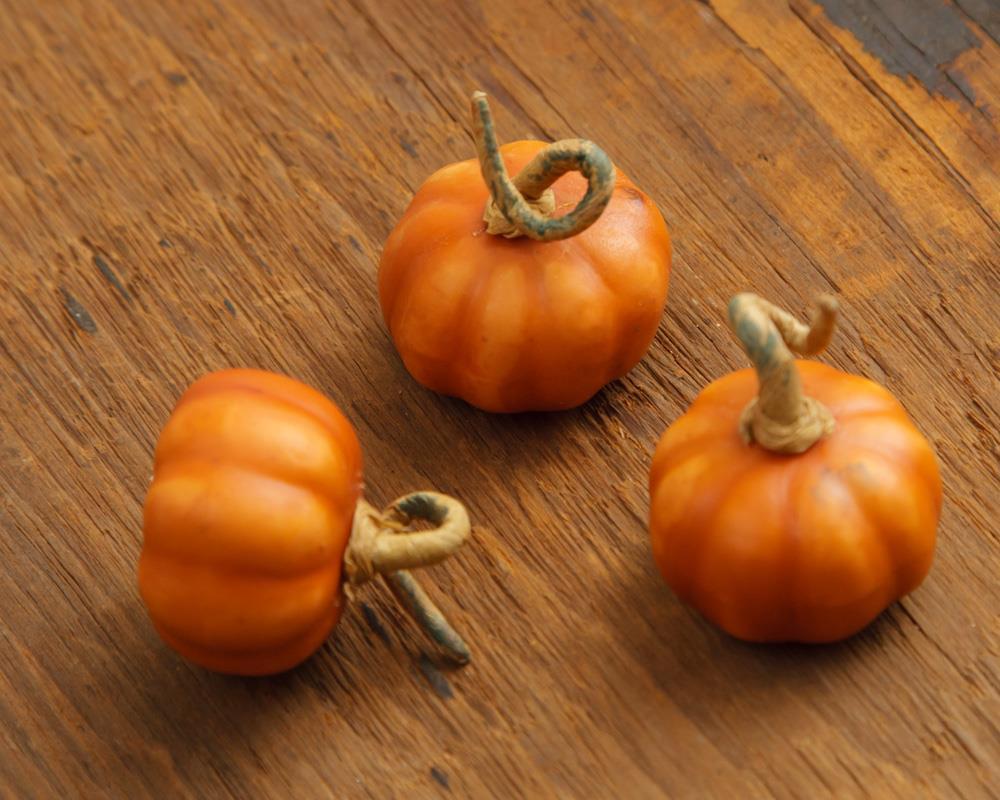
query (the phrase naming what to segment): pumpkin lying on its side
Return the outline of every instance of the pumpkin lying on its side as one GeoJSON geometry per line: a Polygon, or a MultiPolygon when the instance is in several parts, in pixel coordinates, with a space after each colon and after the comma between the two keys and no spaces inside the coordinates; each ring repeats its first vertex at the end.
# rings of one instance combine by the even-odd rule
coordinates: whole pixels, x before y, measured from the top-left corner
{"type": "Polygon", "coordinates": [[[454,499],[428,491],[407,495],[381,515],[363,500],[361,450],[353,428],[333,403],[316,391],[286,376],[241,368],[212,373],[195,382],[179,400],[157,443],[153,478],[144,507],[143,545],[138,568],[140,592],[161,639],[186,658],[215,671],[248,675],[276,673],[293,667],[313,653],[327,637],[343,612],[343,578],[356,585],[382,573],[401,599],[440,644],[459,661],[469,660],[467,648],[404,569],[436,563],[456,551],[470,533],[466,510],[454,499]],[[399,535],[411,518],[427,519],[440,526],[433,530],[399,535]]]}

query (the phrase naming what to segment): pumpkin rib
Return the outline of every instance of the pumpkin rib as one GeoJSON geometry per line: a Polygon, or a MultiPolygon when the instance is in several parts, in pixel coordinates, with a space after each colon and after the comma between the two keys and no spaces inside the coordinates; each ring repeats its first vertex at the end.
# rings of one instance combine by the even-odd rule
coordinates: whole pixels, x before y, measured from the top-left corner
{"type": "MultiPolygon", "coordinates": [[[[786,540],[792,543],[786,554],[786,574],[795,575],[801,574],[802,551],[802,539],[803,535],[800,517],[797,511],[798,506],[791,501],[796,489],[796,483],[803,479],[803,470],[787,470],[787,475],[782,502],[784,507],[792,509],[787,521],[787,527],[785,533],[786,540]]],[[[802,627],[798,612],[800,606],[795,597],[798,588],[793,581],[785,581],[785,590],[783,594],[783,604],[784,618],[779,628],[790,632],[780,638],[787,640],[801,637],[802,627]]]]}
{"type": "Polygon", "coordinates": [[[454,355],[457,344],[455,336],[448,336],[448,330],[434,331],[433,335],[427,333],[427,327],[419,312],[424,303],[421,299],[421,293],[431,292],[433,286],[444,280],[444,275],[453,273],[463,276],[464,283],[461,290],[452,292],[447,305],[438,309],[434,321],[448,329],[466,301],[465,291],[482,276],[452,256],[437,263],[429,274],[418,276],[415,269],[405,291],[400,293],[392,318],[388,319],[391,334],[400,345],[399,351],[404,363],[411,372],[420,373],[422,382],[438,390],[449,382],[450,367],[454,362],[454,355]],[[413,366],[414,359],[419,359],[419,366],[413,366]],[[429,369],[431,375],[423,375],[429,369]]]}
{"type": "Polygon", "coordinates": [[[321,577],[322,573],[336,572],[335,585],[343,584],[342,557],[332,557],[307,568],[285,573],[269,571],[265,568],[256,568],[216,562],[209,563],[190,555],[174,553],[157,548],[153,548],[143,553],[142,559],[156,563],[165,563],[182,568],[211,573],[221,578],[235,578],[250,581],[271,582],[277,584],[286,582],[290,579],[303,582],[321,577]]]}
{"type": "MultiPolygon", "coordinates": [[[[927,573],[933,557],[933,547],[936,536],[931,532],[928,553],[917,552],[908,554],[904,559],[900,553],[891,547],[888,538],[893,529],[901,523],[898,512],[888,515],[879,512],[878,505],[870,500],[863,505],[859,497],[859,488],[848,482],[848,475],[842,474],[841,478],[848,487],[853,501],[858,504],[868,518],[877,523],[872,525],[872,529],[878,532],[879,538],[892,557],[888,560],[893,564],[896,577],[894,590],[890,602],[900,599],[915,588],[927,573]],[[924,565],[915,578],[909,575],[913,565],[924,565]]],[[[889,474],[898,473],[899,465],[886,454],[877,450],[869,449],[865,460],[880,462],[889,474]]],[[[936,518],[941,504],[935,500],[925,516],[936,518]]],[[[898,478],[902,484],[914,479],[914,474],[922,474],[920,470],[910,469],[909,474],[898,478]]],[[[934,498],[940,495],[928,491],[923,497],[934,498]]],[[[908,506],[917,501],[911,497],[906,499],[908,506]]],[[[881,492],[886,491],[882,483],[881,492]]]]}
{"type": "Polygon", "coordinates": [[[341,599],[330,610],[308,630],[296,637],[274,647],[251,650],[231,650],[210,648],[190,642],[173,634],[158,622],[154,621],[157,632],[166,644],[192,662],[208,669],[226,673],[245,675],[269,675],[284,671],[298,664],[317,650],[328,637],[342,615],[345,606],[341,599]]]}
{"type": "Polygon", "coordinates": [[[607,278],[596,262],[596,258],[592,248],[582,241],[578,242],[570,241],[570,243],[577,245],[574,249],[579,263],[586,266],[603,288],[606,293],[614,297],[616,293],[614,287],[612,287],[607,278]]]}
{"type": "MultiPolygon", "coordinates": [[[[154,478],[163,478],[192,466],[198,466],[237,471],[256,479],[265,480],[307,493],[313,493],[327,505],[352,505],[360,492],[360,484],[337,488],[312,478],[305,474],[292,476],[275,474],[267,468],[275,466],[264,458],[259,460],[241,459],[237,461],[228,461],[224,464],[213,460],[210,455],[200,452],[174,454],[164,463],[157,465],[154,470],[154,478]]],[[[351,465],[349,457],[341,460],[345,469],[341,471],[344,476],[358,475],[359,470],[356,465],[351,465]]]]}
{"type": "Polygon", "coordinates": [[[140,563],[140,585],[142,597],[154,621],[188,643],[206,648],[236,652],[243,649],[257,651],[279,648],[305,631],[332,605],[339,603],[337,599],[342,591],[340,565],[335,565],[293,577],[285,576],[272,577],[255,574],[234,574],[219,570],[215,566],[177,560],[154,553],[144,553],[140,563]],[[176,588],[172,593],[163,588],[168,585],[163,576],[184,589],[184,600],[178,600],[176,588]],[[244,648],[228,644],[236,640],[264,642],[244,648]],[[274,596],[270,605],[262,606],[261,593],[274,596]],[[212,611],[213,622],[206,628],[204,611],[212,611]],[[221,613],[234,614],[237,606],[245,616],[217,617],[221,613]],[[282,593],[286,594],[283,605],[275,598],[282,593]],[[239,599],[248,597],[253,601],[244,606],[239,599]],[[193,613],[192,603],[202,614],[193,613]]]}
{"type": "MultiPolygon", "coordinates": [[[[767,484],[769,489],[775,480],[781,480],[780,490],[765,498],[755,497],[756,502],[766,509],[773,504],[781,505],[787,495],[794,476],[777,464],[770,464],[766,466],[776,475],[769,484],[761,479],[760,464],[753,464],[752,470],[735,460],[736,464],[725,483],[716,503],[708,511],[702,525],[703,542],[701,548],[695,551],[689,566],[695,581],[701,590],[701,595],[694,595],[694,603],[701,608],[711,607],[712,601],[705,578],[705,572],[710,569],[709,562],[710,558],[721,559],[725,557],[718,552],[718,541],[730,534],[729,529],[718,520],[734,501],[732,497],[742,495],[741,489],[767,484]],[[774,494],[782,496],[775,499],[774,494]]],[[[727,625],[716,619],[712,619],[732,635],[755,640],[767,639],[771,634],[761,631],[754,621],[749,622],[740,614],[739,632],[732,624],[727,625]]],[[[760,509],[747,509],[753,520],[747,525],[749,535],[757,537],[761,536],[760,509]]],[[[760,540],[747,543],[747,549],[757,549],[762,547],[760,540]]],[[[787,599],[775,601],[778,607],[772,610],[781,610],[782,603],[787,606],[787,599]]],[[[772,619],[768,621],[771,629],[783,627],[772,619]]],[[[781,594],[787,598],[790,589],[786,583],[781,594]]],[[[787,530],[782,538],[789,539],[787,530]]],[[[777,567],[776,571],[779,575],[781,570],[777,567]]]]}
{"type": "MultiPolygon", "coordinates": [[[[377,283],[380,304],[391,332],[397,304],[406,284],[400,274],[405,265],[402,260],[396,256],[396,251],[400,249],[399,238],[394,232],[387,240],[380,257],[380,266],[377,283]]],[[[401,223],[408,218],[405,215],[401,223]]]]}
{"type": "Polygon", "coordinates": [[[171,451],[168,456],[158,459],[154,464],[154,480],[177,471],[180,467],[174,465],[201,466],[205,468],[237,470],[250,477],[317,494],[329,503],[353,506],[361,490],[361,465],[352,458],[352,454],[334,450],[329,451],[326,466],[331,467],[319,475],[312,475],[309,470],[303,470],[293,463],[276,463],[268,457],[273,458],[273,453],[257,450],[240,452],[238,459],[229,459],[223,463],[213,458],[209,442],[196,449],[185,448],[185,452],[171,451]]]}
{"type": "MultiPolygon", "coordinates": [[[[792,543],[789,559],[789,575],[803,577],[805,572],[802,567],[803,555],[802,529],[798,512],[798,504],[793,498],[797,493],[796,489],[799,484],[811,484],[814,476],[804,469],[800,469],[793,475],[786,488],[785,506],[789,511],[786,533],[788,538],[792,543]]],[[[788,640],[799,640],[808,635],[801,610],[804,605],[800,595],[802,590],[800,586],[801,581],[789,581],[786,595],[787,611],[787,625],[788,635],[781,638],[788,640]]]]}
{"type": "Polygon", "coordinates": [[[311,638],[312,632],[331,624],[323,638],[327,638],[334,624],[325,622],[332,615],[325,610],[319,621],[309,619],[305,626],[279,641],[258,647],[233,647],[213,642],[211,645],[197,642],[184,632],[179,631],[161,617],[152,618],[158,632],[168,644],[175,643],[180,644],[183,648],[175,648],[184,656],[186,651],[199,651],[206,654],[210,652],[226,658],[244,659],[278,654],[305,638],[311,638]]]}
{"type": "Polygon", "coordinates": [[[296,386],[297,382],[287,376],[274,373],[269,374],[276,380],[270,380],[266,385],[255,382],[257,370],[241,369],[232,369],[213,373],[194,383],[181,397],[174,410],[203,398],[216,397],[230,393],[258,395],[263,399],[271,401],[280,401],[305,413],[327,428],[335,428],[340,432],[352,433],[346,419],[327,398],[303,384],[296,386]],[[226,380],[209,380],[219,374],[226,380]],[[309,397],[312,403],[303,402],[302,397],[309,397]]]}
{"type": "Polygon", "coordinates": [[[619,337],[621,344],[617,370],[613,370],[608,382],[621,379],[640,363],[644,355],[648,352],[656,338],[660,325],[663,309],[658,308],[650,324],[644,323],[642,318],[637,319],[635,325],[627,324],[628,315],[619,314],[618,328],[620,332],[619,337]],[[633,332],[633,340],[626,345],[627,335],[633,332]]]}
{"type": "Polygon", "coordinates": [[[670,472],[680,467],[689,459],[703,453],[709,448],[715,449],[709,433],[705,432],[666,450],[666,454],[658,459],[653,466],[655,472],[651,483],[662,483],[670,472]]]}
{"type": "MultiPolygon", "coordinates": [[[[608,246],[607,233],[602,229],[611,224],[614,216],[624,212],[622,206],[628,204],[633,193],[639,192],[633,187],[617,186],[603,217],[597,221],[592,229],[570,239],[564,243],[572,247],[581,261],[585,261],[594,269],[612,296],[618,296],[632,287],[627,277],[622,286],[610,281],[604,271],[599,265],[622,260],[618,247],[608,246]]],[[[635,272],[634,264],[642,264],[655,262],[655,253],[643,239],[643,234],[648,233],[648,220],[643,229],[629,232],[628,241],[631,248],[627,260],[633,264],[631,272],[635,272]]],[[[655,211],[669,242],[669,235],[662,217],[644,194],[643,208],[651,218],[655,211]]]]}
{"type": "Polygon", "coordinates": [[[470,321],[475,313],[480,296],[493,277],[492,269],[482,268],[477,271],[453,312],[453,330],[457,332],[454,337],[450,356],[444,363],[458,366],[457,370],[453,368],[445,379],[444,384],[449,386],[447,393],[452,396],[462,396],[467,373],[466,367],[471,340],[469,333],[470,321]]]}
{"type": "Polygon", "coordinates": [[[516,377],[520,366],[521,354],[516,342],[508,342],[507,336],[523,336],[528,327],[529,304],[523,303],[512,312],[508,309],[518,301],[506,298],[525,294],[524,286],[531,280],[519,263],[507,261],[498,263],[481,272],[481,280],[468,295],[468,303],[463,307],[460,328],[464,334],[464,344],[456,360],[462,364],[462,381],[458,387],[457,395],[471,392],[474,385],[480,387],[473,392],[481,397],[484,406],[501,408],[507,404],[504,390],[516,377]],[[515,292],[501,291],[501,283],[514,283],[515,292]],[[513,358],[506,357],[512,350],[513,358]]]}
{"type": "Polygon", "coordinates": [[[328,571],[331,566],[337,566],[339,558],[335,557],[327,558],[320,562],[306,568],[284,571],[269,570],[265,567],[243,566],[231,563],[224,563],[214,562],[210,564],[191,555],[172,552],[161,547],[151,547],[147,557],[153,557],[158,560],[170,561],[177,564],[193,568],[210,568],[221,576],[253,579],[258,578],[278,581],[289,578],[307,577],[316,573],[328,571]]]}
{"type": "MultiPolygon", "coordinates": [[[[461,198],[461,204],[474,198],[478,188],[474,186],[475,178],[480,178],[478,164],[474,159],[466,159],[446,165],[432,173],[419,188],[417,194],[423,196],[426,201],[450,201],[457,196],[461,198]]],[[[484,205],[488,196],[488,192],[484,184],[481,191],[484,205]]]]}
{"type": "MultiPolygon", "coordinates": [[[[541,256],[542,251],[539,249],[534,251],[530,264],[524,267],[527,273],[527,287],[526,291],[533,302],[529,302],[527,325],[527,330],[535,332],[531,335],[536,338],[544,328],[544,313],[550,302],[544,271],[545,263],[541,256]]],[[[520,362],[518,366],[519,374],[523,376],[520,382],[524,388],[523,393],[515,396],[531,398],[530,404],[534,405],[539,404],[539,387],[544,386],[547,380],[546,368],[543,362],[545,342],[532,339],[532,346],[522,348],[520,362]]],[[[509,407],[515,403],[511,398],[505,396],[505,407],[509,407]]],[[[513,395],[516,387],[508,387],[507,395],[513,395]]],[[[549,246],[564,246],[561,241],[549,246]]]]}
{"type": "MultiPolygon", "coordinates": [[[[216,474],[200,479],[201,493],[189,500],[186,514],[183,506],[177,507],[177,495],[183,495],[185,475],[178,471],[175,476],[162,476],[150,491],[149,511],[144,514],[146,544],[154,551],[176,556],[207,545],[208,533],[212,531],[212,544],[218,548],[227,543],[243,556],[251,552],[247,539],[240,540],[225,523],[216,523],[212,517],[219,513],[213,502],[215,498],[209,492],[221,488],[216,474]],[[201,531],[201,538],[181,537],[163,531],[155,520],[165,513],[172,517],[182,513],[189,528],[201,531]],[[174,549],[163,544],[168,541],[185,545],[174,549]],[[177,480],[181,482],[180,491],[170,491],[177,480]]],[[[228,565],[234,573],[256,574],[277,577],[298,575],[316,568],[314,564],[327,565],[339,555],[336,542],[314,535],[319,528],[334,530],[349,526],[354,509],[345,514],[342,503],[335,503],[308,487],[295,486],[268,476],[252,473],[252,479],[259,482],[255,495],[259,497],[263,487],[270,483],[282,494],[292,493],[303,510],[301,522],[306,524],[297,530],[284,528],[281,535],[300,540],[304,528],[310,535],[309,545],[318,547],[319,554],[329,550],[333,556],[312,560],[301,549],[294,566],[283,565],[282,561],[261,553],[262,562],[251,561],[244,567],[228,562],[215,562],[228,565]],[[316,510],[325,517],[309,519],[316,510]]],[[[211,473],[225,470],[229,479],[234,475],[246,478],[248,472],[237,467],[216,465],[211,473]]],[[[228,488],[240,482],[239,478],[221,485],[228,488]]],[[[265,515],[259,522],[270,524],[265,515]]]]}
{"type": "Polygon", "coordinates": [[[744,368],[715,379],[705,386],[692,401],[685,414],[699,414],[708,409],[716,409],[714,415],[722,417],[722,412],[726,413],[726,423],[731,416],[733,429],[738,433],[740,416],[747,403],[754,397],[757,386],[757,380],[753,369],[744,368]]]}
{"type": "MultiPolygon", "coordinates": [[[[883,569],[892,576],[890,583],[883,595],[882,608],[886,608],[902,596],[903,572],[901,564],[890,546],[886,530],[879,524],[881,520],[874,520],[871,510],[867,505],[862,503],[855,488],[848,481],[842,472],[837,474],[837,478],[850,502],[857,510],[860,516],[868,522],[872,540],[878,543],[882,556],[883,569]]],[[[891,470],[893,465],[886,460],[886,464],[891,470]]]]}
{"type": "Polygon", "coordinates": [[[846,373],[827,364],[797,358],[794,363],[801,376],[805,393],[824,403],[835,417],[846,418],[863,415],[869,412],[894,414],[903,411],[903,407],[891,394],[878,384],[862,376],[846,373]],[[850,390],[844,391],[845,384],[850,390]]]}
{"type": "Polygon", "coordinates": [[[555,405],[557,400],[544,392],[549,385],[557,385],[569,404],[578,405],[586,401],[608,382],[607,373],[611,362],[617,355],[611,332],[615,328],[617,315],[613,305],[607,303],[608,289],[598,270],[589,270],[581,265],[588,259],[576,249],[568,247],[569,256],[547,258],[544,266],[539,270],[542,283],[541,291],[546,298],[559,297],[559,302],[541,302],[537,303],[540,330],[559,342],[559,346],[550,351],[540,347],[541,377],[538,386],[542,388],[541,400],[547,406],[555,405]],[[565,284],[572,284],[573,288],[568,290],[565,284]],[[568,300],[571,296],[572,308],[568,300]]]}
{"type": "Polygon", "coordinates": [[[794,471],[789,482],[784,503],[787,510],[786,533],[787,540],[792,542],[789,573],[798,579],[790,583],[786,601],[788,613],[786,628],[788,634],[777,637],[774,641],[808,641],[812,622],[807,612],[815,609],[803,595],[816,576],[811,568],[806,568],[804,561],[804,534],[799,510],[803,502],[809,502],[809,494],[816,490],[817,470],[808,458],[815,453],[808,452],[791,458],[802,458],[801,467],[794,471]]]}
{"type": "Polygon", "coordinates": [[[403,267],[401,259],[395,257],[395,252],[400,247],[391,235],[383,249],[380,259],[380,267],[378,276],[377,287],[380,305],[383,310],[383,314],[391,335],[395,318],[395,312],[399,298],[405,288],[399,275],[403,267]]]}
{"type": "MultiPolygon", "coordinates": [[[[624,335],[625,331],[622,322],[622,313],[614,313],[611,318],[612,336],[610,330],[605,338],[609,341],[608,351],[603,360],[607,363],[599,385],[603,386],[619,378],[630,370],[632,365],[623,371],[618,361],[624,362],[629,355],[623,346],[624,335]]],[[[608,281],[602,270],[596,264],[588,248],[580,247],[580,263],[585,264],[590,271],[596,278],[603,291],[605,298],[615,299],[616,293],[608,281]]],[[[609,303],[605,302],[601,304],[613,307],[613,302],[609,303]]]]}
{"type": "MultiPolygon", "coordinates": [[[[688,579],[686,584],[675,589],[679,597],[692,597],[696,589],[692,588],[697,582],[698,569],[701,556],[704,551],[704,531],[709,528],[716,509],[721,505],[722,501],[742,475],[743,465],[732,459],[727,465],[729,471],[720,473],[716,472],[709,476],[703,473],[698,478],[709,477],[716,485],[700,488],[696,495],[699,513],[695,517],[697,530],[693,533],[693,537],[701,537],[687,563],[690,567],[688,571],[688,579]],[[699,519],[702,509],[707,509],[706,517],[699,519]]],[[[661,487],[665,486],[669,488],[669,471],[664,474],[660,483],[661,487]]]]}
{"type": "MultiPolygon", "coordinates": [[[[852,422],[874,416],[897,417],[904,411],[900,405],[879,405],[875,404],[869,405],[853,405],[845,408],[841,403],[835,404],[831,403],[830,407],[835,419],[852,422]]],[[[821,392],[816,392],[817,396],[821,396],[821,392]]]]}
{"type": "MultiPolygon", "coordinates": [[[[687,516],[682,515],[672,520],[673,524],[669,533],[654,540],[653,553],[657,566],[662,575],[670,584],[678,598],[689,603],[691,595],[691,579],[684,583],[676,578],[677,564],[682,560],[677,554],[680,543],[693,547],[693,537],[690,531],[694,527],[687,516]]],[[[663,496],[669,494],[671,488],[666,481],[661,481],[651,495],[651,506],[654,510],[661,508],[664,504],[663,496]]]]}
{"type": "MultiPolygon", "coordinates": [[[[346,419],[341,415],[325,417],[312,407],[297,400],[293,396],[274,393],[261,387],[248,386],[244,387],[229,386],[216,389],[210,392],[200,393],[187,398],[182,398],[173,411],[172,418],[180,412],[195,415],[192,409],[230,395],[237,398],[249,396],[267,406],[277,406],[301,412],[310,418],[320,429],[328,432],[332,431],[341,436],[347,436],[352,445],[346,449],[339,439],[340,450],[346,455],[348,449],[353,451],[351,460],[360,462],[360,444],[346,419]]],[[[159,445],[156,451],[159,455],[160,449],[159,445]]]]}
{"type": "Polygon", "coordinates": [[[418,194],[389,238],[380,259],[378,285],[384,316],[393,330],[392,322],[400,298],[412,291],[415,281],[420,278],[426,263],[437,257],[445,257],[465,236],[465,232],[458,227],[458,222],[465,216],[462,203],[447,197],[418,204],[418,194]],[[420,232],[424,227],[439,228],[438,219],[443,218],[450,220],[451,230],[427,242],[424,235],[417,239],[418,246],[412,241],[406,241],[406,235],[412,231],[420,232]],[[407,252],[417,252],[404,258],[397,252],[405,241],[407,252]]]}
{"type": "MultiPolygon", "coordinates": [[[[871,452],[881,454],[888,450],[898,457],[905,457],[911,461],[915,446],[925,450],[925,455],[935,458],[933,452],[909,418],[896,413],[879,413],[873,412],[851,416],[843,421],[847,423],[855,423],[859,421],[866,421],[874,417],[884,417],[884,421],[879,427],[879,432],[884,433],[887,428],[893,427],[905,434],[905,443],[900,441],[888,443],[883,440],[877,441],[877,450],[871,437],[854,432],[855,424],[845,424],[838,443],[841,448],[850,445],[855,448],[867,449],[871,452]]],[[[922,474],[924,470],[917,470],[922,474]]]]}
{"type": "Polygon", "coordinates": [[[899,409],[883,408],[873,408],[843,411],[838,411],[834,412],[835,419],[839,422],[853,422],[871,417],[881,417],[894,418],[898,417],[899,409]]]}
{"type": "MultiPolygon", "coordinates": [[[[633,274],[637,271],[636,265],[655,264],[655,253],[644,240],[653,231],[649,230],[655,212],[660,224],[651,226],[663,229],[669,249],[669,234],[662,219],[649,199],[633,186],[616,187],[613,198],[601,220],[596,223],[593,229],[568,241],[576,247],[580,254],[594,264],[610,263],[626,260],[633,265],[629,272],[633,274]],[[612,231],[614,244],[618,244],[622,238],[627,238],[630,251],[624,260],[618,247],[609,245],[607,240],[608,234],[604,229],[616,221],[612,218],[620,213],[628,218],[623,207],[629,205],[635,195],[641,195],[643,208],[647,216],[646,224],[639,230],[630,230],[628,237],[619,237],[617,231],[612,231]]],[[[601,277],[613,295],[627,294],[632,287],[627,275],[621,285],[614,283],[601,271],[601,277]]],[[[669,274],[669,265],[665,269],[669,274]]]]}

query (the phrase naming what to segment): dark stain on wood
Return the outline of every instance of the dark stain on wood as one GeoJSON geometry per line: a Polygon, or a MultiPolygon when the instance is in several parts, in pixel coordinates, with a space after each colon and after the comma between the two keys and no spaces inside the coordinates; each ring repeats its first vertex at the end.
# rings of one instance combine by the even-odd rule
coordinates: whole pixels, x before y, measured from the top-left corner
{"type": "Polygon", "coordinates": [[[222,214],[221,219],[225,227],[231,235],[241,247],[247,257],[251,259],[269,276],[273,274],[270,266],[258,252],[244,234],[240,227],[234,223],[228,215],[222,214]]]}
{"type": "Polygon", "coordinates": [[[450,781],[448,775],[443,770],[436,766],[431,766],[430,773],[432,779],[442,787],[446,789],[450,790],[450,781]]]}
{"type": "Polygon", "coordinates": [[[976,106],[977,104],[975,92],[971,82],[965,76],[955,69],[949,69],[948,74],[952,84],[959,94],[966,98],[971,105],[976,106]]]}
{"type": "Polygon", "coordinates": [[[165,249],[169,249],[173,247],[172,243],[165,237],[160,239],[158,243],[160,247],[165,249]]]}
{"type": "Polygon", "coordinates": [[[428,656],[426,653],[421,652],[417,662],[419,669],[437,695],[443,699],[448,700],[453,698],[454,693],[449,681],[428,656]]]}
{"type": "Polygon", "coordinates": [[[269,264],[258,252],[248,245],[247,245],[249,254],[253,260],[262,271],[268,275],[272,275],[273,273],[272,269],[269,264]]]}
{"type": "Polygon", "coordinates": [[[224,298],[223,303],[226,310],[234,317],[236,316],[236,310],[232,302],[228,298],[224,298]]]}
{"type": "Polygon", "coordinates": [[[388,631],[379,619],[376,613],[369,604],[361,601],[360,606],[362,614],[369,627],[387,646],[391,645],[392,641],[388,631]]]}
{"type": "Polygon", "coordinates": [[[409,140],[406,136],[399,136],[398,141],[403,150],[412,158],[418,158],[418,153],[414,143],[409,140]]]}
{"type": "Polygon", "coordinates": [[[876,57],[892,73],[900,77],[913,76],[930,91],[952,96],[966,93],[955,86],[945,67],[966,50],[978,46],[981,42],[968,27],[961,13],[952,5],[944,0],[816,0],[833,23],[850,31],[870,54],[876,57]]]}
{"type": "Polygon", "coordinates": [[[99,254],[95,253],[92,260],[102,275],[117,291],[126,302],[132,303],[132,296],[116,275],[106,260],[99,254]]]}
{"type": "Polygon", "coordinates": [[[164,72],[164,75],[171,84],[175,86],[181,86],[187,83],[189,79],[187,76],[181,73],[173,71],[164,72]]]}
{"type": "Polygon", "coordinates": [[[273,274],[272,270],[267,261],[251,248],[250,253],[254,261],[265,273],[269,275],[273,274]]]}
{"type": "Polygon", "coordinates": [[[349,234],[348,240],[353,249],[360,254],[364,252],[361,244],[355,236],[349,234]]]}
{"type": "Polygon", "coordinates": [[[1000,41],[1000,3],[996,0],[954,0],[955,6],[978,25],[996,41],[1000,41]]]}
{"type": "Polygon", "coordinates": [[[95,334],[97,330],[96,323],[85,308],[66,288],[59,287],[64,301],[64,306],[74,321],[80,329],[90,334],[95,334]]]}

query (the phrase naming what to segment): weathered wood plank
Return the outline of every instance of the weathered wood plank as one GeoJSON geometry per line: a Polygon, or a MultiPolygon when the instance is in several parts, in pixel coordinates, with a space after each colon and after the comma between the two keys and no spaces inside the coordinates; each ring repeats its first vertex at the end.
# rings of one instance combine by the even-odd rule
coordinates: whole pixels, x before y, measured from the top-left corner
{"type": "Polygon", "coordinates": [[[556,796],[988,796],[999,762],[998,534],[1000,215],[996,20],[988,2],[921,0],[909,18],[899,2],[676,2],[460,4],[365,2],[136,3],[78,0],[66,3],[13,2],[0,17],[0,469],[0,732],[0,787],[13,796],[556,796]],[[833,648],[752,648],[725,638],[675,601],[652,567],[646,540],[646,467],[657,436],[709,379],[744,363],[720,316],[728,295],[749,287],[800,313],[819,290],[839,293],[845,319],[827,360],[887,383],[939,448],[947,490],[937,560],[928,582],[861,635],[833,648]],[[429,572],[426,582],[476,651],[472,667],[445,671],[383,593],[367,589],[317,656],[289,675],[260,682],[219,678],[183,664],[155,639],[134,589],[142,504],[155,437],[179,391],[205,369],[244,364],[289,372],[328,393],[354,422],[365,449],[367,493],[377,502],[426,485],[464,497],[480,529],[462,556],[429,572]],[[590,136],[661,206],[677,245],[669,308],[650,354],[631,375],[576,412],[508,418],[489,416],[419,389],[401,367],[378,316],[374,275],[381,243],[421,179],[444,162],[472,156],[464,114],[473,87],[491,93],[502,138],[590,136]]]}

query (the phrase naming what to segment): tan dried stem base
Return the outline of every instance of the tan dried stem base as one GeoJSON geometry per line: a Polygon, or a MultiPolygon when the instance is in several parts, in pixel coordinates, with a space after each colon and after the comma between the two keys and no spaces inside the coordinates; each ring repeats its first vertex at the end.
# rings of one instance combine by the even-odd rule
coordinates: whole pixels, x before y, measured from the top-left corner
{"type": "Polygon", "coordinates": [[[793,454],[804,452],[834,429],[835,421],[830,411],[818,401],[804,395],[799,374],[791,350],[803,355],[811,355],[822,351],[828,343],[834,330],[838,308],[836,299],[826,294],[819,298],[816,312],[808,327],[801,324],[792,316],[756,295],[746,293],[734,296],[729,305],[729,321],[758,373],[759,396],[751,401],[740,416],[740,434],[747,443],[755,442],[773,452],[793,454]]]}
{"type": "MultiPolygon", "coordinates": [[[[490,199],[487,203],[483,216],[487,233],[493,235],[499,235],[505,238],[516,238],[525,235],[515,223],[509,220],[499,209],[494,201],[490,199]]],[[[551,189],[546,189],[541,196],[535,199],[525,198],[526,204],[539,215],[547,217],[555,211],[555,195],[551,189]]]]}
{"type": "Polygon", "coordinates": [[[571,237],[583,231],[598,219],[610,201],[615,186],[615,170],[608,156],[593,142],[580,139],[568,139],[549,144],[535,155],[512,181],[509,176],[500,151],[486,95],[476,91],[472,97],[472,114],[473,134],[483,177],[490,191],[491,199],[483,210],[488,233],[511,238],[525,236],[538,241],[555,241],[571,237]],[[588,188],[584,196],[573,210],[561,217],[551,216],[555,209],[554,196],[549,188],[560,176],[571,171],[577,171],[588,180],[588,188]]]}
{"type": "Polygon", "coordinates": [[[829,410],[813,398],[804,397],[797,417],[789,423],[783,423],[760,413],[758,398],[753,399],[742,412],[739,423],[741,437],[747,444],[755,442],[767,449],[776,452],[793,454],[803,452],[820,439],[832,433],[835,426],[834,418],[829,410]]]}
{"type": "Polygon", "coordinates": [[[438,563],[457,551],[469,537],[471,528],[467,510],[454,498],[434,492],[419,492],[401,497],[381,513],[362,498],[357,504],[350,539],[344,560],[345,572],[349,585],[353,588],[381,574],[402,604],[429,636],[454,661],[463,665],[470,660],[470,652],[466,644],[407,570],[438,563]],[[439,526],[428,531],[410,531],[407,526],[415,519],[422,519],[439,526]]]}

